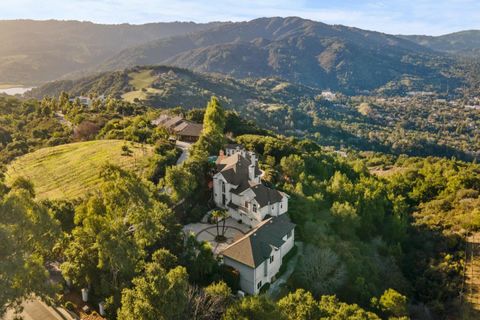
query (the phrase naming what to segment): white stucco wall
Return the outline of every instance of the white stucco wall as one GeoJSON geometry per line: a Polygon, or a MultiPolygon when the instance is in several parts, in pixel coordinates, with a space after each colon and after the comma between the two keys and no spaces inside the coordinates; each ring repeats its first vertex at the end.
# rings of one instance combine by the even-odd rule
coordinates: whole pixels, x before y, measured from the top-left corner
{"type": "Polygon", "coordinates": [[[255,294],[259,293],[261,287],[267,283],[272,283],[272,280],[274,280],[274,276],[279,272],[280,267],[282,263],[282,256],[280,250],[271,250],[273,251],[269,254],[274,257],[272,262],[270,264],[270,259],[266,260],[255,269],[255,294]],[[267,267],[267,273],[265,276],[265,264],[267,267]],[[258,284],[261,280],[262,283],[258,289],[258,284]]]}
{"type": "Polygon", "coordinates": [[[284,236],[283,239],[285,242],[281,247],[281,256],[282,258],[293,248],[294,244],[294,240],[295,232],[294,228],[291,232],[291,233],[290,237],[284,236]]]}
{"type": "Polygon", "coordinates": [[[292,230],[290,236],[285,235],[283,239],[285,242],[278,250],[273,249],[269,256],[273,256],[273,260],[271,263],[269,257],[255,269],[247,266],[228,257],[223,258],[225,264],[230,266],[238,270],[240,274],[240,286],[243,291],[251,295],[258,294],[261,287],[267,283],[272,283],[276,274],[278,273],[282,264],[282,260],[287,253],[294,247],[294,230],[292,230]],[[267,273],[265,275],[265,265],[267,269],[267,273]],[[260,288],[257,284],[261,281],[260,288]]]}

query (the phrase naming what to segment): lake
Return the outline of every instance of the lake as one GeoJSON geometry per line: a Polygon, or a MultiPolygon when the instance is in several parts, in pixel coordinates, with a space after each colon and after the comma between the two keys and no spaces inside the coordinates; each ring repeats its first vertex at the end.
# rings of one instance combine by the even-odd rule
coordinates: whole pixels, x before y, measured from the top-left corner
{"type": "Polygon", "coordinates": [[[26,92],[34,88],[32,87],[16,87],[4,88],[0,87],[0,93],[4,93],[8,95],[14,95],[18,94],[22,95],[26,92]]]}

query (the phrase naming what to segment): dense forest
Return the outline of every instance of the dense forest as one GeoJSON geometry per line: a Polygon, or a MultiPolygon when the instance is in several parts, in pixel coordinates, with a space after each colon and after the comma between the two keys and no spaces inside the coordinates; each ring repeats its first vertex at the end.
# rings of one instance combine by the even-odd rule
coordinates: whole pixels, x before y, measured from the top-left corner
{"type": "MultiPolygon", "coordinates": [[[[168,109],[171,114],[182,114],[189,120],[203,123],[202,135],[190,150],[188,159],[180,165],[174,165],[179,152],[168,140],[168,133],[151,123],[161,112],[157,109],[113,98],[95,99],[89,107],[63,93],[55,98],[45,98],[40,101],[0,97],[0,158],[4,174],[13,159],[43,147],[88,140],[117,139],[155,146],[155,156],[147,175],[139,176],[112,163],[105,165],[99,173],[98,191],[73,200],[37,200],[34,185],[24,176],[10,183],[0,183],[0,279],[0,314],[32,294],[55,304],[64,304],[67,309],[76,310],[62,290],[68,286],[73,293],[88,287],[93,302],[103,302],[109,319],[443,319],[470,315],[473,320],[476,314],[462,300],[465,260],[465,237],[479,228],[480,168],[476,163],[447,158],[399,156],[395,153],[351,152],[342,155],[320,145],[321,137],[288,136],[261,129],[246,115],[222,108],[222,100],[212,98],[205,109],[185,108],[168,109]],[[240,143],[258,154],[265,183],[290,195],[289,214],[297,226],[296,240],[303,248],[294,271],[277,297],[262,295],[240,299],[235,295],[239,280],[232,271],[218,263],[208,244],[184,235],[180,228],[188,222],[198,222],[211,206],[208,183],[212,167],[209,156],[216,155],[226,142],[240,143]],[[65,281],[48,282],[52,264],[58,266],[65,281]]],[[[385,110],[373,102],[371,108],[376,118],[385,110]]],[[[326,111],[334,106],[329,102],[322,102],[326,111]]]]}

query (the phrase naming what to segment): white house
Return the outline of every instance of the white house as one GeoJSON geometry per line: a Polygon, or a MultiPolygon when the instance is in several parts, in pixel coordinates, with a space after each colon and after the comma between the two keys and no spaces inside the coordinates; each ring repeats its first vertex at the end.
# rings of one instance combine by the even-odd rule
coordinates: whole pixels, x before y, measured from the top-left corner
{"type": "Polygon", "coordinates": [[[222,151],[217,160],[217,172],[213,178],[213,184],[214,200],[217,206],[228,210],[229,215],[233,218],[252,227],[256,226],[268,216],[280,216],[288,211],[288,197],[285,193],[269,188],[262,184],[261,179],[261,172],[258,167],[258,162],[255,153],[236,147],[234,153],[231,149],[227,148],[227,153],[231,156],[225,156],[222,151]]]}
{"type": "Polygon", "coordinates": [[[262,222],[254,229],[222,251],[223,263],[232,267],[239,271],[240,277],[240,286],[243,291],[251,295],[258,294],[261,288],[267,283],[273,283],[278,272],[279,272],[284,256],[294,247],[294,232],[295,224],[291,223],[287,215],[283,215],[278,217],[271,217],[262,222]]]}
{"type": "Polygon", "coordinates": [[[288,210],[288,196],[284,193],[265,186],[261,180],[261,172],[258,167],[258,161],[255,153],[246,151],[241,145],[227,145],[225,154],[221,152],[216,162],[217,172],[213,178],[213,185],[214,199],[217,206],[228,210],[229,216],[252,227],[251,231],[224,249],[220,254],[223,258],[223,263],[238,270],[240,275],[240,286],[245,293],[252,294],[257,294],[264,284],[273,282],[282,264],[282,259],[292,248],[294,244],[294,224],[290,222],[289,217],[285,214],[288,210]]]}

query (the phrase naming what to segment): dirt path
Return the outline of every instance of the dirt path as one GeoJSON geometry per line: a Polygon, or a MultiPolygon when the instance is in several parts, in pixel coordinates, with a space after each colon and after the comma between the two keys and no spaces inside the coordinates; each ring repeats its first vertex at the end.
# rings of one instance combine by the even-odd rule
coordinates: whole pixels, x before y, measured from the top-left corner
{"type": "MultiPolygon", "coordinates": [[[[464,296],[466,304],[471,312],[475,313],[480,312],[480,233],[475,233],[467,238],[466,258],[465,283],[465,292],[464,296]]],[[[469,319],[473,319],[475,318],[466,317],[469,319]]]]}
{"type": "Polygon", "coordinates": [[[70,128],[74,127],[73,126],[73,124],[65,118],[65,116],[62,112],[58,111],[60,112],[56,112],[55,115],[56,117],[62,125],[68,126],[70,128]]]}

